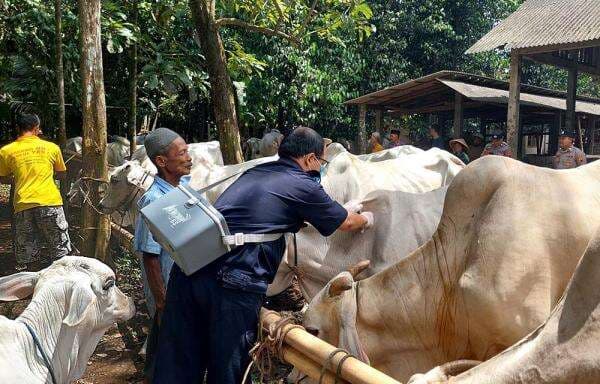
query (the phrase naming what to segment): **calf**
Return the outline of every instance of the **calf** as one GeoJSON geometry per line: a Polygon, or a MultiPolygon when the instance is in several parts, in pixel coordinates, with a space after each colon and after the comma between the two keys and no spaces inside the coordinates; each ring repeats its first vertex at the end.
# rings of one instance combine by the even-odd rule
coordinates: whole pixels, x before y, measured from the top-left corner
{"type": "Polygon", "coordinates": [[[115,286],[115,273],[109,267],[97,260],[83,257],[67,256],[55,262],[49,267],[38,272],[23,272],[0,278],[0,300],[7,301],[19,300],[33,294],[30,304],[15,321],[0,315],[0,383],[20,383],[24,384],[51,383],[59,384],[70,383],[83,375],[89,359],[96,347],[101,337],[114,323],[130,319],[135,313],[133,302],[115,286]]]}

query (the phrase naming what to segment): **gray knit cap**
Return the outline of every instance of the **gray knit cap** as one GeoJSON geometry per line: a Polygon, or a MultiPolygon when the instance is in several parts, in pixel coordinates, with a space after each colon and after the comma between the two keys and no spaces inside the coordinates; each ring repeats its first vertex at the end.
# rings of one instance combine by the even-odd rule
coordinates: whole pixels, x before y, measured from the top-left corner
{"type": "Polygon", "coordinates": [[[173,131],[167,128],[157,128],[146,135],[144,145],[147,154],[149,158],[153,160],[156,155],[157,155],[168,146],[175,140],[181,136],[173,131]]]}

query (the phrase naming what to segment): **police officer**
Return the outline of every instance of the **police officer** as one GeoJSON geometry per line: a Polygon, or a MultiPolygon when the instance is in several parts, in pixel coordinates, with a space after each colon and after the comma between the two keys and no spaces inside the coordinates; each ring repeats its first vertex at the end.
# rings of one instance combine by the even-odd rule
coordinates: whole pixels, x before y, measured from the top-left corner
{"type": "Polygon", "coordinates": [[[492,137],[492,142],[486,145],[481,156],[491,155],[495,155],[509,157],[513,157],[512,151],[507,143],[503,141],[503,138],[501,134],[494,134],[492,137]]]}
{"type": "MultiPolygon", "coordinates": [[[[175,264],[170,279],[160,333],[154,383],[164,384],[183,383],[202,383],[206,373],[208,384],[239,384],[249,359],[248,353],[254,341],[259,318],[259,312],[269,283],[273,280],[285,250],[285,239],[281,237],[275,241],[259,243],[247,243],[238,247],[192,275],[187,277],[175,264]]],[[[324,140],[318,133],[308,127],[299,127],[283,139],[279,149],[280,160],[259,165],[247,171],[222,194],[214,205],[224,216],[231,233],[256,234],[298,232],[306,221],[324,236],[329,236],[337,230],[348,231],[361,231],[373,225],[373,216],[371,212],[356,213],[343,207],[328,196],[320,184],[320,168],[327,163],[322,158],[324,151],[324,140]]],[[[202,257],[200,249],[197,257],[202,257]]]]}
{"type": "Polygon", "coordinates": [[[574,132],[564,130],[560,132],[559,141],[559,148],[553,159],[553,165],[555,169],[566,169],[575,168],[587,162],[585,153],[580,149],[574,146],[574,140],[575,136],[574,132]]]}

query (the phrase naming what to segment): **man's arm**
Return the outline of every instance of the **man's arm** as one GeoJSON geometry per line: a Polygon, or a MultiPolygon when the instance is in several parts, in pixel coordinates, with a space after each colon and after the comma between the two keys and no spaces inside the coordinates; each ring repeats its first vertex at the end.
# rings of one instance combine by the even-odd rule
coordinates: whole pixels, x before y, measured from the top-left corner
{"type": "Polygon", "coordinates": [[[166,290],[164,281],[162,277],[160,259],[159,255],[143,252],[143,260],[148,282],[155,301],[157,314],[159,317],[164,308],[166,300],[166,290]]]}

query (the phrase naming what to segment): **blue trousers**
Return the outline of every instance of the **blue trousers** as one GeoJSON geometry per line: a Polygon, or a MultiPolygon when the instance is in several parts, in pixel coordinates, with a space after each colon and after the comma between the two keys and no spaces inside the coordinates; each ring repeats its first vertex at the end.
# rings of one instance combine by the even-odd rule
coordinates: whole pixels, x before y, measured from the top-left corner
{"type": "Polygon", "coordinates": [[[162,318],[156,358],[153,384],[174,384],[179,383],[202,384],[206,374],[207,384],[240,384],[249,359],[248,353],[255,340],[260,308],[263,302],[264,295],[226,288],[216,279],[216,274],[209,270],[202,270],[191,276],[186,276],[178,267],[174,265],[168,285],[166,305],[162,318]]]}

